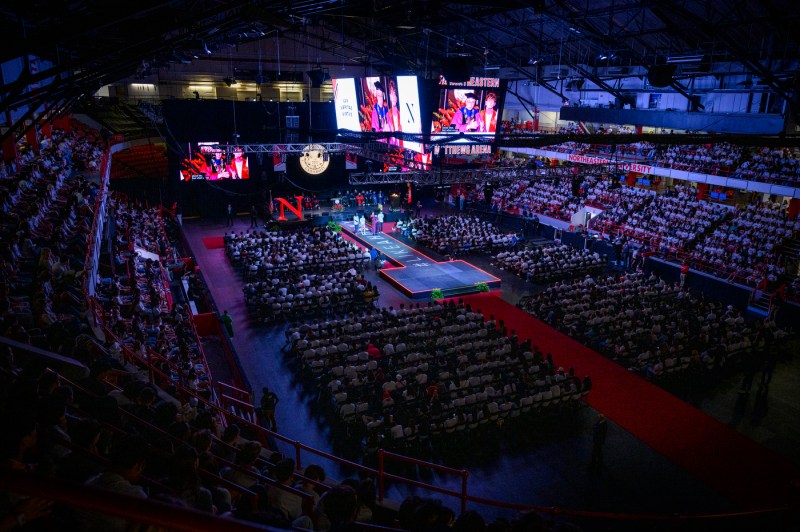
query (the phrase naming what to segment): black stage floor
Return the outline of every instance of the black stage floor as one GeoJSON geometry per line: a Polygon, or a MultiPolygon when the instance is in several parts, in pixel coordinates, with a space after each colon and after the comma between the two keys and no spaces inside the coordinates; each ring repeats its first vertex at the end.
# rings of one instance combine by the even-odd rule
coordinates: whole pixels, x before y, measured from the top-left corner
{"type": "Polygon", "coordinates": [[[485,283],[489,289],[498,289],[501,285],[500,279],[462,260],[438,262],[385,233],[372,234],[368,231],[363,233],[356,230],[352,221],[341,223],[343,230],[352,238],[371,248],[375,248],[389,259],[394,266],[381,269],[380,275],[407,296],[413,299],[429,299],[434,289],[440,289],[445,297],[480,292],[480,283],[485,283]]]}

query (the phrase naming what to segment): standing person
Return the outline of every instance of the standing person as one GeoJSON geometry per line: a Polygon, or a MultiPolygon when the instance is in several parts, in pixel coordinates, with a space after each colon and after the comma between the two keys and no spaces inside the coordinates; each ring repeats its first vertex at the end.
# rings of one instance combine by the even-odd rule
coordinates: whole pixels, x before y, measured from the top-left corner
{"type": "Polygon", "coordinates": [[[384,214],[383,214],[382,210],[379,210],[376,216],[377,229],[376,233],[382,233],[383,231],[384,214]]]}
{"type": "Polygon", "coordinates": [[[496,132],[497,118],[497,112],[495,109],[497,98],[494,92],[490,92],[485,96],[484,109],[480,114],[482,125],[481,131],[484,132],[492,133],[496,132]]]}
{"type": "Polygon", "coordinates": [[[383,83],[377,80],[374,84],[374,89],[373,94],[375,98],[375,103],[372,110],[371,127],[373,131],[383,132],[384,131],[390,131],[390,127],[388,119],[389,109],[385,99],[385,91],[383,83]]]}
{"type": "Polygon", "coordinates": [[[375,267],[376,271],[378,268],[377,262],[379,257],[379,253],[377,249],[373,246],[370,251],[370,258],[371,262],[375,267]]]}
{"type": "Polygon", "coordinates": [[[233,171],[233,179],[247,179],[249,176],[249,172],[247,164],[247,160],[244,156],[242,149],[238,148],[233,153],[233,157],[231,167],[233,171]]]}
{"type": "Polygon", "coordinates": [[[231,203],[228,203],[226,208],[227,226],[233,226],[233,212],[231,203]]]}
{"type": "Polygon", "coordinates": [[[366,220],[365,216],[362,214],[360,215],[358,229],[360,234],[365,234],[366,232],[366,220]]]}
{"type": "Polygon", "coordinates": [[[376,213],[373,211],[370,216],[370,221],[372,233],[373,235],[376,234],[377,230],[377,220],[376,213]]]}
{"type": "MultiPolygon", "coordinates": [[[[397,91],[394,80],[389,80],[388,85],[389,106],[388,115],[388,126],[390,131],[395,132],[401,132],[402,130],[400,113],[398,105],[398,98],[397,91]]],[[[390,144],[402,147],[402,139],[394,137],[390,137],[389,142],[390,144]]]]}
{"type": "Polygon", "coordinates": [[[607,419],[602,413],[599,413],[593,428],[593,447],[591,461],[589,465],[589,469],[602,467],[603,461],[603,447],[606,440],[608,430],[607,419]]]}
{"type": "Polygon", "coordinates": [[[251,221],[251,228],[256,227],[258,226],[257,219],[257,210],[255,205],[254,203],[251,207],[250,213],[251,221]]]}
{"type": "Polygon", "coordinates": [[[279,400],[278,396],[267,387],[266,386],[262,388],[261,408],[264,419],[265,425],[268,425],[268,428],[273,431],[277,431],[277,424],[275,414],[276,407],[279,400]]]}
{"type": "Polygon", "coordinates": [[[690,269],[687,263],[685,262],[684,262],[681,267],[680,272],[680,286],[682,289],[685,288],[685,283],[690,269]]]}
{"type": "Polygon", "coordinates": [[[418,200],[416,204],[416,218],[419,218],[421,214],[422,204],[421,200],[418,200]]]}
{"type": "Polygon", "coordinates": [[[232,325],[233,321],[227,310],[224,310],[223,314],[220,318],[220,320],[224,326],[229,336],[232,338],[234,337],[234,331],[232,325]]]}

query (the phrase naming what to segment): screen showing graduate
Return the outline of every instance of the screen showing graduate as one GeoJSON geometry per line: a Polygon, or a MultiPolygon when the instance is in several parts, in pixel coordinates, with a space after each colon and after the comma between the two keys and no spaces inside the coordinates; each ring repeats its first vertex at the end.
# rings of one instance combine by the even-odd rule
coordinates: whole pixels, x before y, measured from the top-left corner
{"type": "Polygon", "coordinates": [[[496,134],[498,124],[501,120],[504,91],[498,78],[473,77],[469,81],[461,83],[450,83],[442,77],[440,81],[439,101],[434,110],[431,131],[434,134],[455,135],[459,134],[492,136],[496,134]]]}
{"type": "Polygon", "coordinates": [[[187,144],[187,155],[181,162],[180,177],[182,181],[211,180],[240,180],[249,179],[249,170],[248,159],[242,147],[221,145],[217,142],[198,142],[187,144]]]}
{"type": "Polygon", "coordinates": [[[419,90],[416,76],[376,76],[374,77],[334,79],[332,83],[337,124],[337,128],[352,131],[388,133],[387,137],[382,141],[400,149],[421,153],[425,150],[421,143],[391,134],[396,133],[422,134],[419,98],[419,90]]]}

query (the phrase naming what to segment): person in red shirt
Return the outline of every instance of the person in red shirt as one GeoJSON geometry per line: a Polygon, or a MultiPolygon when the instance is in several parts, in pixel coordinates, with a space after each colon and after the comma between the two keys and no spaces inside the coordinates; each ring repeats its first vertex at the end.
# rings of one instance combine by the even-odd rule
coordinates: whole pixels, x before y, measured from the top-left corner
{"type": "Polygon", "coordinates": [[[374,344],[369,344],[367,348],[367,352],[369,359],[371,359],[376,360],[381,358],[381,350],[374,346],[374,344]]]}
{"type": "Polygon", "coordinates": [[[497,118],[497,112],[495,108],[497,100],[495,93],[491,92],[486,95],[484,103],[484,110],[480,112],[482,124],[482,132],[487,132],[492,133],[496,132],[497,118]]]}

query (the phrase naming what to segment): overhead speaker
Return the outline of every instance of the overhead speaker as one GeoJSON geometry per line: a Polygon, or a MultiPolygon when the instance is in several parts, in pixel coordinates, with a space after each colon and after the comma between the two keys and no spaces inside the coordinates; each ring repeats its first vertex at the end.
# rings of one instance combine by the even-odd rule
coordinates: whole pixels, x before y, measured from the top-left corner
{"type": "Polygon", "coordinates": [[[450,57],[442,59],[442,74],[448,82],[465,82],[469,80],[471,76],[471,58],[465,57],[450,57]]]}
{"type": "Polygon", "coordinates": [[[307,72],[307,74],[311,83],[311,88],[321,88],[322,83],[325,81],[325,72],[320,69],[313,69],[307,72]]]}
{"type": "Polygon", "coordinates": [[[662,65],[656,65],[649,68],[647,75],[648,82],[654,87],[667,87],[671,85],[677,68],[675,64],[666,64],[662,65]]]}

